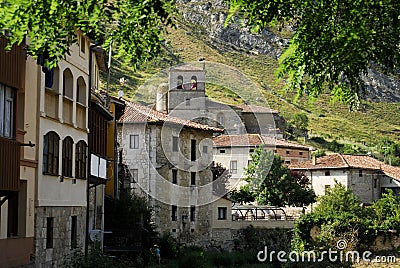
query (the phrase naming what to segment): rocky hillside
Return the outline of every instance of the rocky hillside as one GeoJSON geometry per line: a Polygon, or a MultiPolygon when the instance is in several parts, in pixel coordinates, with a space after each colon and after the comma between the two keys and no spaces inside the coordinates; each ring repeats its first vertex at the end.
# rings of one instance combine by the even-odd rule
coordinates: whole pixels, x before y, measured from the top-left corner
{"type": "MultiPolygon", "coordinates": [[[[195,0],[178,0],[177,3],[182,14],[184,21],[191,23],[195,30],[207,37],[208,42],[221,49],[232,49],[254,54],[263,54],[276,59],[280,56],[284,47],[288,42],[288,38],[292,30],[290,27],[283,29],[275,29],[276,31],[265,30],[258,34],[251,33],[249,27],[240,27],[241,23],[238,20],[226,27],[224,25],[227,15],[228,5],[222,0],[213,1],[195,0]]],[[[395,74],[384,74],[378,66],[369,69],[368,74],[364,79],[367,85],[367,89],[365,98],[375,101],[388,102],[400,102],[400,71],[395,74]]]]}
{"type": "MultiPolygon", "coordinates": [[[[378,66],[369,70],[369,76],[365,78],[369,85],[366,98],[362,103],[361,110],[354,112],[349,112],[347,106],[339,103],[331,103],[329,95],[323,94],[315,102],[303,98],[294,104],[293,94],[281,92],[282,83],[276,83],[274,72],[278,66],[277,60],[291,33],[290,28],[266,30],[261,34],[252,34],[249,29],[239,27],[239,22],[226,28],[224,24],[228,8],[224,2],[220,0],[211,1],[177,0],[180,12],[178,16],[178,26],[174,29],[170,29],[165,37],[164,50],[155,60],[142,65],[136,72],[126,66],[121,66],[117,60],[113,62],[111,82],[110,87],[115,93],[119,90],[123,90],[127,98],[138,97],[147,102],[155,102],[155,96],[148,97],[139,95],[137,90],[145,81],[161,70],[180,63],[196,61],[202,58],[210,62],[221,63],[236,69],[250,78],[261,92],[268,103],[259,103],[254,99],[256,105],[266,105],[279,111],[285,118],[289,118],[296,112],[302,112],[308,115],[309,122],[310,137],[321,137],[325,140],[330,142],[334,141],[351,146],[362,148],[364,152],[374,152],[379,150],[376,145],[384,138],[400,143],[400,122],[400,87],[398,74],[383,74],[378,66]]],[[[243,99],[236,93],[221,85],[207,83],[206,92],[209,97],[227,103],[242,103],[243,99]]],[[[226,81],[230,83],[236,81],[233,77],[226,81]]]]}

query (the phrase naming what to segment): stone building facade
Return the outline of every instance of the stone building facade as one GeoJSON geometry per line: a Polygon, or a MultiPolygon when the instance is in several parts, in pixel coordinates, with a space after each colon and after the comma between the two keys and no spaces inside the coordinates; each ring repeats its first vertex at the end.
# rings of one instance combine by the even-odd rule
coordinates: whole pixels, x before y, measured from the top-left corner
{"type": "Polygon", "coordinates": [[[309,160],[311,156],[311,147],[306,146],[280,139],[275,139],[268,136],[256,134],[242,134],[240,135],[221,135],[213,138],[214,145],[214,161],[221,164],[230,171],[231,175],[229,187],[237,188],[246,183],[242,180],[245,176],[245,171],[251,160],[251,155],[257,147],[262,146],[267,150],[272,150],[282,158],[286,164],[294,163],[309,160]]]}
{"type": "Polygon", "coordinates": [[[346,189],[350,189],[365,203],[370,203],[380,198],[382,193],[387,189],[392,189],[396,194],[400,194],[400,168],[386,164],[369,156],[355,155],[332,154],[307,161],[294,163],[289,165],[289,169],[304,171],[312,183],[312,187],[317,195],[324,195],[326,190],[333,187],[337,181],[346,187],[346,189]]]}
{"type": "Polygon", "coordinates": [[[124,114],[120,119],[118,127],[118,141],[122,148],[122,157],[124,162],[130,169],[134,182],[132,186],[138,194],[147,196],[155,211],[154,219],[159,233],[170,233],[181,242],[199,244],[206,243],[210,237],[211,228],[212,174],[210,167],[212,162],[212,136],[214,132],[222,132],[222,130],[171,116],[134,103],[127,103],[124,114]]]}

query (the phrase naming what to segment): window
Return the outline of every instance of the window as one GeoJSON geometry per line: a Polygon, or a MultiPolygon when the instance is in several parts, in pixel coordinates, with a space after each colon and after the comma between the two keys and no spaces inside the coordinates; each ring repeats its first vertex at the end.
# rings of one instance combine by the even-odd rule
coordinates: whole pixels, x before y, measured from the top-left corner
{"type": "Polygon", "coordinates": [[[44,136],[43,161],[43,173],[45,174],[54,175],[58,175],[59,159],[59,141],[60,139],[58,135],[54,132],[49,132],[44,136]]]}
{"type": "Polygon", "coordinates": [[[71,249],[73,249],[77,248],[77,216],[71,216],[71,249]]]}
{"type": "Polygon", "coordinates": [[[285,164],[289,165],[291,162],[290,160],[287,160],[286,159],[285,164]]]}
{"type": "Polygon", "coordinates": [[[66,177],[72,177],[72,157],[73,141],[71,137],[67,137],[63,140],[62,147],[62,175],[66,177]]]}
{"type": "Polygon", "coordinates": [[[81,36],[80,45],[80,49],[82,53],[85,53],[86,49],[86,41],[84,36],[81,36]]]}
{"type": "Polygon", "coordinates": [[[250,149],[249,152],[250,153],[254,153],[254,149],[250,149]]]}
{"type": "Polygon", "coordinates": [[[87,166],[87,146],[85,142],[84,141],[80,141],[76,144],[75,157],[75,177],[77,178],[84,179],[86,178],[87,166]]]}
{"type": "Polygon", "coordinates": [[[178,170],[174,169],[172,171],[172,182],[173,184],[177,184],[177,182],[178,170]]]}
{"type": "Polygon", "coordinates": [[[378,179],[374,178],[374,188],[377,188],[377,180],[378,179]]]}
{"type": "Polygon", "coordinates": [[[247,165],[250,166],[252,162],[252,160],[248,160],[248,161],[247,165]]]}
{"type": "Polygon", "coordinates": [[[138,169],[131,169],[131,173],[132,177],[131,175],[131,181],[129,182],[133,183],[137,183],[138,181],[138,169]]]}
{"type": "Polygon", "coordinates": [[[179,75],[177,79],[177,89],[184,89],[183,82],[183,77],[179,75]]]}
{"type": "Polygon", "coordinates": [[[360,168],[359,173],[359,177],[363,177],[363,172],[360,168]]]}
{"type": "Polygon", "coordinates": [[[192,139],[191,142],[191,161],[196,161],[196,140],[192,139]]]}
{"type": "Polygon", "coordinates": [[[231,162],[230,160],[230,170],[232,174],[237,174],[237,162],[236,160],[232,160],[231,162]]]}
{"type": "Polygon", "coordinates": [[[226,151],[224,149],[220,149],[219,153],[220,152],[222,154],[224,154],[226,151]]]}
{"type": "Polygon", "coordinates": [[[63,73],[63,95],[71,99],[72,101],[73,97],[73,76],[71,71],[67,68],[63,73]]]}
{"type": "Polygon", "coordinates": [[[325,176],[330,176],[330,171],[328,170],[325,171],[325,176]]]}
{"type": "Polygon", "coordinates": [[[173,205],[172,204],[171,217],[172,221],[177,221],[177,206],[173,205]]]}
{"type": "Polygon", "coordinates": [[[191,172],[191,185],[196,185],[196,172],[191,172]]]}
{"type": "Polygon", "coordinates": [[[286,154],[290,154],[290,151],[286,151],[286,154]]]}
{"type": "Polygon", "coordinates": [[[14,103],[15,97],[14,90],[11,88],[4,85],[0,84],[0,137],[12,138],[14,135],[14,108],[15,104],[14,103]]]}
{"type": "Polygon", "coordinates": [[[130,148],[133,149],[138,149],[139,147],[139,135],[130,135],[130,148]]]}
{"type": "Polygon", "coordinates": [[[203,153],[206,154],[208,153],[208,147],[207,146],[203,146],[203,153]]]}
{"type": "Polygon", "coordinates": [[[192,76],[191,79],[191,84],[192,82],[190,89],[191,90],[197,90],[197,78],[196,76],[192,76]]]}
{"type": "Polygon", "coordinates": [[[46,248],[52,248],[53,246],[53,230],[54,218],[52,217],[47,217],[46,222],[46,248]]]}
{"type": "Polygon", "coordinates": [[[81,104],[84,105],[86,105],[86,84],[84,79],[82,78],[84,77],[79,77],[77,81],[77,89],[76,87],[77,92],[76,101],[81,104]]]}
{"type": "Polygon", "coordinates": [[[173,138],[172,143],[172,151],[174,152],[178,152],[179,150],[179,138],[176,136],[171,137],[173,138]]]}
{"type": "Polygon", "coordinates": [[[299,155],[303,155],[303,152],[299,152],[299,155]]]}
{"type": "Polygon", "coordinates": [[[218,207],[218,220],[226,220],[227,218],[227,208],[225,207],[218,207]]]}
{"type": "Polygon", "coordinates": [[[191,222],[195,221],[195,206],[191,206],[190,209],[190,221],[193,221],[191,222]]]}
{"type": "Polygon", "coordinates": [[[185,104],[186,106],[190,106],[190,98],[186,98],[185,104]]]}

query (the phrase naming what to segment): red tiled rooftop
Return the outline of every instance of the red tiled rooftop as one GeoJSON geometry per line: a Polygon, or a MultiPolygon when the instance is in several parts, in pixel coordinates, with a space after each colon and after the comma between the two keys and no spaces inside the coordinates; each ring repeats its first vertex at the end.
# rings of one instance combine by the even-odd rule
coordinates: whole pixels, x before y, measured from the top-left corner
{"type": "Polygon", "coordinates": [[[216,147],[223,147],[246,146],[257,146],[262,145],[279,147],[300,149],[309,150],[310,147],[287,141],[273,138],[264,135],[256,134],[242,134],[238,135],[222,135],[218,136],[213,139],[214,145],[216,147]]]}
{"type": "Polygon", "coordinates": [[[170,116],[168,114],[157,111],[145,106],[138,104],[130,102],[126,102],[126,107],[124,113],[121,117],[118,123],[143,123],[147,122],[150,123],[165,122],[183,126],[198,129],[209,131],[218,132],[223,132],[223,129],[213,127],[203,124],[197,123],[192,121],[170,116]]]}
{"type": "Polygon", "coordinates": [[[315,165],[313,165],[313,161],[311,160],[300,162],[293,163],[289,165],[290,170],[291,169],[316,170],[323,169],[353,168],[366,169],[376,170],[380,170],[387,175],[395,179],[400,180],[400,167],[391,166],[384,163],[372,157],[368,156],[356,155],[351,155],[333,154],[331,155],[324,156],[315,159],[315,165]]]}

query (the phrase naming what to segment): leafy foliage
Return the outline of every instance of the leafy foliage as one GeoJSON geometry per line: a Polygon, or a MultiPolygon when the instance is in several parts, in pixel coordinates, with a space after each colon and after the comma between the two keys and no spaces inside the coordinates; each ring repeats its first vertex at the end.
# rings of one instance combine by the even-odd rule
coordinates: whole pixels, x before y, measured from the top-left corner
{"type": "Polygon", "coordinates": [[[359,101],[359,95],[363,92],[364,86],[361,76],[366,73],[371,61],[383,66],[386,72],[399,67],[400,57],[398,44],[400,43],[400,2],[395,0],[386,0],[382,1],[374,0],[347,0],[343,1],[329,0],[314,1],[310,0],[300,1],[274,1],[228,0],[230,4],[230,18],[236,15],[247,19],[247,23],[253,26],[254,31],[259,31],[265,27],[279,24],[283,27],[285,23],[291,24],[295,30],[289,45],[280,58],[280,67],[277,71],[278,78],[288,77],[287,89],[296,90],[298,97],[305,94],[315,98],[328,87],[334,100],[346,102],[353,108],[357,108],[359,101]]]}
{"type": "Polygon", "coordinates": [[[287,131],[296,138],[302,136],[304,137],[306,135],[308,128],[308,118],[306,114],[301,112],[295,112],[291,118],[287,118],[289,127],[288,125],[287,130],[287,131]]]}
{"type": "Polygon", "coordinates": [[[226,186],[228,183],[231,176],[230,172],[224,167],[219,163],[214,163],[211,169],[213,176],[213,193],[220,196],[224,196],[227,192],[227,190],[226,186]]]}
{"type": "Polygon", "coordinates": [[[317,250],[319,249],[336,248],[337,242],[344,239],[347,243],[346,250],[358,250],[371,245],[377,235],[393,230],[399,231],[400,214],[400,197],[394,195],[392,191],[383,194],[382,198],[374,202],[371,207],[366,207],[360,206],[361,202],[359,198],[350,190],[346,189],[343,185],[336,183],[335,187],[328,190],[326,194],[318,199],[318,204],[311,213],[301,216],[299,220],[295,223],[293,248],[300,251],[313,249],[317,250]]]}
{"type": "Polygon", "coordinates": [[[172,0],[141,1],[83,0],[60,1],[56,0],[33,1],[13,0],[9,0],[0,2],[0,29],[9,41],[9,47],[15,43],[20,44],[27,38],[28,42],[28,52],[35,57],[42,55],[48,59],[47,65],[53,66],[68,53],[71,44],[76,43],[76,28],[97,42],[107,47],[112,42],[117,56],[135,65],[139,62],[149,59],[159,52],[161,45],[163,26],[172,23],[171,16],[173,8],[172,0]]]}
{"type": "Polygon", "coordinates": [[[388,189],[386,193],[383,193],[381,198],[374,203],[372,207],[374,209],[376,216],[375,226],[374,227],[376,230],[383,231],[393,230],[400,231],[400,196],[395,196],[392,190],[388,189]]]}
{"type": "Polygon", "coordinates": [[[315,195],[313,190],[309,188],[309,184],[307,180],[304,179],[302,175],[296,174],[292,176],[288,168],[283,165],[283,161],[279,155],[275,155],[272,151],[267,151],[260,147],[259,146],[251,156],[252,160],[246,171],[247,176],[245,179],[249,184],[240,189],[239,193],[235,193],[239,200],[233,200],[238,202],[250,199],[250,196],[260,204],[279,206],[291,205],[300,206],[307,205],[315,201],[315,195]]]}

